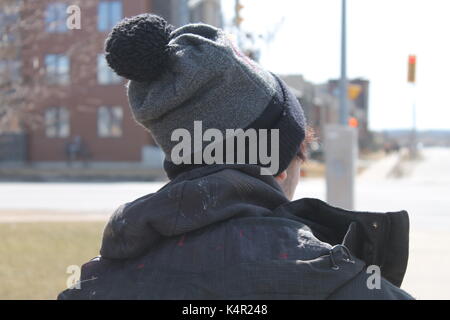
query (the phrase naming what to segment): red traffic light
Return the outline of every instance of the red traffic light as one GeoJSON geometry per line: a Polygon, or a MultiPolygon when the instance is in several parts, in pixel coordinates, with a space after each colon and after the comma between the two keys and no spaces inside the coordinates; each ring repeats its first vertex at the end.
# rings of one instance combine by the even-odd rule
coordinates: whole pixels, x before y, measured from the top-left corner
{"type": "Polygon", "coordinates": [[[409,58],[409,64],[416,64],[416,56],[414,55],[410,55],[409,58]]]}
{"type": "Polygon", "coordinates": [[[356,119],[358,118],[352,117],[350,119],[349,117],[348,125],[353,128],[357,128],[359,124],[358,120],[356,119]]]}

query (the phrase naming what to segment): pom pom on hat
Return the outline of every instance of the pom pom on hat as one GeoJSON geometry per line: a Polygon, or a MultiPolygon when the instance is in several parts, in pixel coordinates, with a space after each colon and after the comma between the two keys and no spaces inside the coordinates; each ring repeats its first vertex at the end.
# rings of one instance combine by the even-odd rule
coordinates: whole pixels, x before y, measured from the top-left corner
{"type": "Polygon", "coordinates": [[[118,23],[113,29],[107,38],[105,46],[106,59],[109,65],[118,75],[128,79],[140,82],[150,82],[157,78],[164,70],[167,66],[169,59],[170,50],[168,45],[173,27],[162,18],[158,16],[150,14],[142,14],[131,18],[127,18],[118,23]]]}

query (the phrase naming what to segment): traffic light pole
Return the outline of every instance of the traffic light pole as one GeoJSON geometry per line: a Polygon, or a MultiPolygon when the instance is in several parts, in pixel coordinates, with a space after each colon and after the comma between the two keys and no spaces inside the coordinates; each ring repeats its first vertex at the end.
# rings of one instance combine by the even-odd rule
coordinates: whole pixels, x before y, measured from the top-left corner
{"type": "Polygon", "coordinates": [[[411,157],[412,159],[416,159],[418,155],[417,145],[418,141],[417,136],[417,124],[416,103],[416,87],[415,83],[411,83],[412,101],[412,126],[411,147],[411,157]]]}
{"type": "Polygon", "coordinates": [[[408,59],[408,82],[411,86],[412,106],[412,127],[410,147],[410,155],[412,159],[417,158],[417,128],[416,105],[416,71],[417,57],[414,55],[410,55],[408,59]]]}
{"type": "Polygon", "coordinates": [[[342,0],[342,14],[341,37],[341,68],[340,91],[339,89],[340,95],[340,117],[339,117],[341,125],[347,126],[348,122],[348,95],[347,90],[348,92],[347,67],[347,47],[346,22],[347,18],[346,9],[346,0],[342,0]]]}

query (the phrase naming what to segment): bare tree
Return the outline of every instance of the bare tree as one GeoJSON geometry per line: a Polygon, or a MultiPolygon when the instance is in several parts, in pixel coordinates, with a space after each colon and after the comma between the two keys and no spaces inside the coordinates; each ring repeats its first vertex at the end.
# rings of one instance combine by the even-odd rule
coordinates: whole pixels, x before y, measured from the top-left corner
{"type": "Polygon", "coordinates": [[[65,23],[70,16],[67,12],[62,21],[47,19],[49,1],[0,0],[0,132],[11,131],[19,131],[25,127],[32,130],[43,124],[42,114],[36,112],[36,101],[41,101],[50,97],[59,98],[67,97],[71,92],[70,86],[56,89],[49,84],[46,66],[37,56],[33,58],[33,54],[44,48],[50,37],[52,45],[69,57],[70,61],[74,56],[78,65],[78,72],[70,74],[72,82],[78,79],[87,79],[86,87],[96,80],[86,76],[90,71],[86,63],[94,58],[93,53],[101,47],[105,36],[98,32],[96,26],[96,14],[83,14],[83,12],[96,12],[98,0],[69,0],[58,1],[68,6],[77,6],[81,9],[82,35],[80,30],[68,30],[64,32],[45,32],[56,28],[51,25],[65,23]]]}

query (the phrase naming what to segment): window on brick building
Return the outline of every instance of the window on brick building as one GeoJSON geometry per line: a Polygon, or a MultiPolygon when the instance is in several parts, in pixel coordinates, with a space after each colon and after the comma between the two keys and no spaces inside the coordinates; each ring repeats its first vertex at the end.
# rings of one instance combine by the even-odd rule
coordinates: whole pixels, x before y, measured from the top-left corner
{"type": "Polygon", "coordinates": [[[99,54],[97,57],[97,79],[99,84],[105,85],[112,84],[116,84],[120,83],[122,79],[109,67],[103,54],[99,54]]]}
{"type": "Polygon", "coordinates": [[[45,23],[47,32],[64,32],[69,31],[67,27],[66,22],[68,15],[66,12],[67,8],[67,4],[61,3],[52,3],[48,4],[45,12],[45,23]]]}
{"type": "Polygon", "coordinates": [[[68,109],[64,107],[53,107],[45,109],[45,132],[47,137],[52,138],[64,138],[69,136],[70,132],[70,115],[68,109]]]}
{"type": "Polygon", "coordinates": [[[13,42],[17,39],[17,31],[14,31],[14,26],[18,23],[19,19],[19,15],[15,12],[10,12],[0,11],[0,47],[5,46],[13,42]]]}
{"type": "Polygon", "coordinates": [[[46,76],[48,84],[58,84],[65,85],[69,84],[70,80],[70,66],[69,59],[66,55],[60,54],[49,54],[45,56],[46,76]]]}
{"type": "Polygon", "coordinates": [[[114,26],[118,22],[122,19],[122,1],[101,1],[98,6],[97,25],[99,31],[110,31],[114,26]]]}
{"type": "Polygon", "coordinates": [[[21,78],[20,71],[20,61],[16,60],[8,59],[0,59],[0,83],[6,83],[11,81],[14,82],[20,81],[20,76],[21,78]]]}
{"type": "Polygon", "coordinates": [[[98,108],[97,115],[97,121],[98,137],[122,137],[122,127],[123,111],[122,107],[118,106],[102,106],[98,108]]]}

